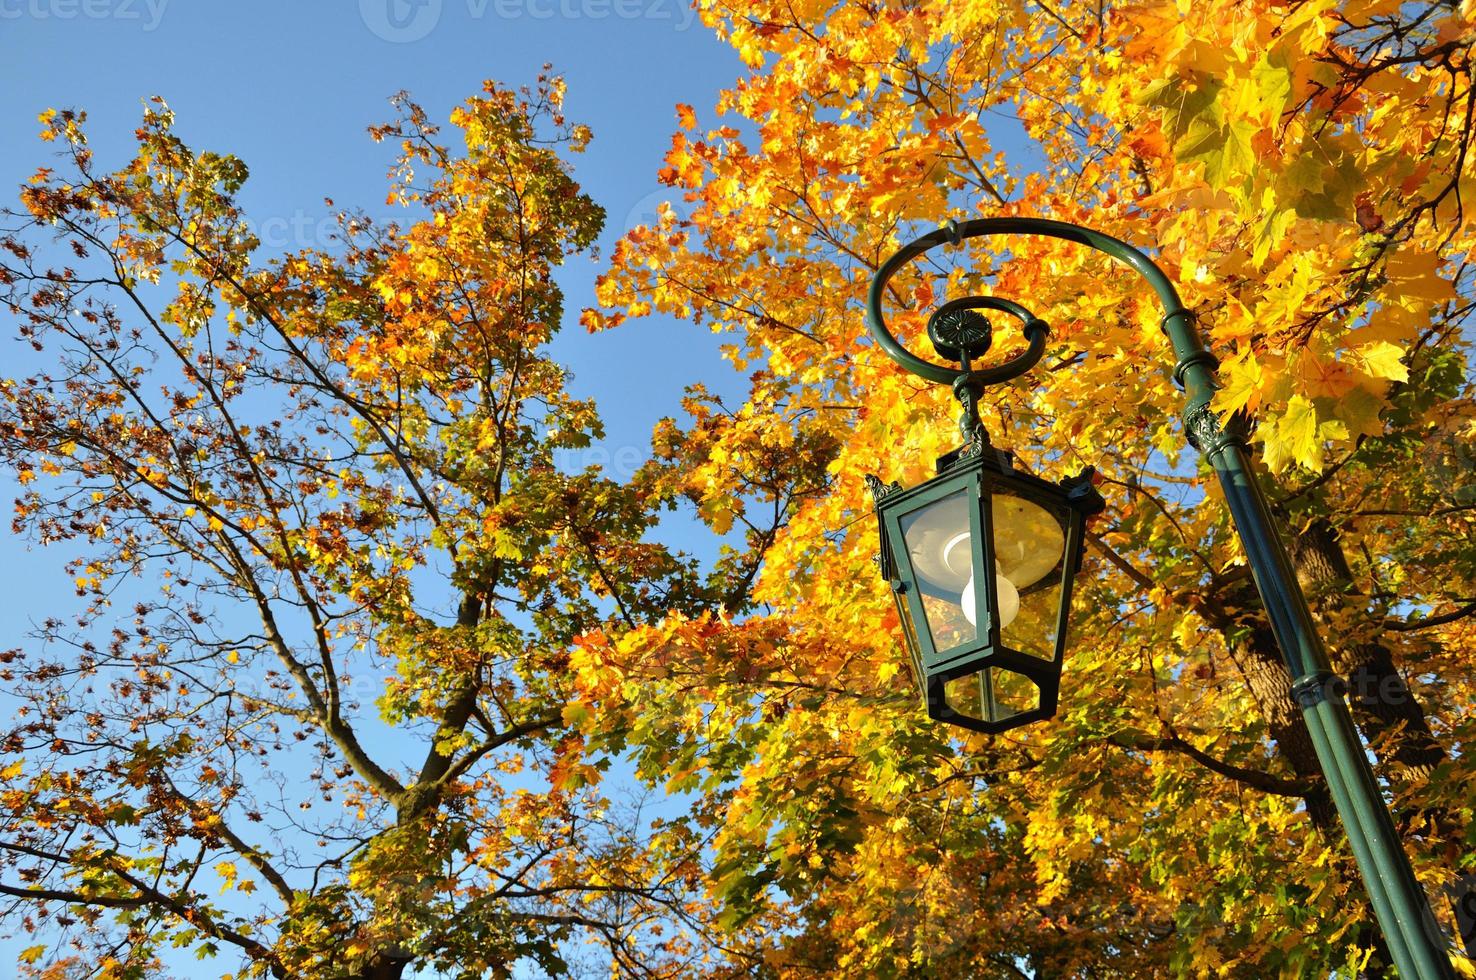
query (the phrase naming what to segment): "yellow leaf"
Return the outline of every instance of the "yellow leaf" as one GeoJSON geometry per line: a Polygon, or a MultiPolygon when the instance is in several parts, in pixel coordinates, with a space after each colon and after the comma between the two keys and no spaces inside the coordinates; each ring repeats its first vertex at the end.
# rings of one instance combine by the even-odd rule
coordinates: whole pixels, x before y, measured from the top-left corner
{"type": "Polygon", "coordinates": [[[1314,470],[1320,469],[1322,461],[1321,445],[1318,439],[1317,419],[1314,404],[1303,395],[1295,395],[1289,400],[1285,413],[1262,431],[1266,463],[1273,472],[1279,472],[1293,462],[1314,470]]]}
{"type": "Polygon", "coordinates": [[[1237,358],[1226,363],[1221,373],[1227,383],[1220,397],[1220,406],[1225,415],[1243,409],[1253,412],[1259,404],[1263,373],[1261,366],[1254,353],[1248,353],[1242,358],[1237,358]]]}
{"type": "Polygon", "coordinates": [[[221,861],[214,865],[213,870],[223,881],[221,893],[228,891],[234,885],[237,874],[237,870],[236,866],[233,862],[225,861],[221,861]]]}
{"type": "Polygon", "coordinates": [[[1408,368],[1402,361],[1403,351],[1396,345],[1386,341],[1381,341],[1360,347],[1355,353],[1362,363],[1364,371],[1372,377],[1388,379],[1402,382],[1408,380],[1408,368]]]}
{"type": "Polygon", "coordinates": [[[589,715],[589,706],[581,702],[575,701],[566,705],[562,711],[562,718],[565,724],[575,728],[581,727],[589,715]]]}

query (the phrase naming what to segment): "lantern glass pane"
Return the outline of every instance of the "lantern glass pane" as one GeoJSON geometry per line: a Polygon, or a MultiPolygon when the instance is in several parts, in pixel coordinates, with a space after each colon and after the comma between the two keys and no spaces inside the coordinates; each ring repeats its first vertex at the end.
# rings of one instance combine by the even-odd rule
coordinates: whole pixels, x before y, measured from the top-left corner
{"type": "Polygon", "coordinates": [[[959,714],[978,719],[987,719],[984,697],[984,686],[988,672],[987,670],[966,674],[948,681],[944,685],[944,698],[949,707],[959,714]]]}
{"type": "Polygon", "coordinates": [[[898,593],[895,598],[900,620],[903,630],[914,680],[919,685],[925,685],[925,675],[920,658],[921,654],[917,633],[910,606],[904,594],[898,593]]]}
{"type": "Polygon", "coordinates": [[[1061,595],[1061,581],[1055,580],[1050,584],[1020,597],[1018,614],[1001,632],[1001,641],[1006,648],[1048,661],[1055,659],[1061,595]]]}
{"type": "MultiPolygon", "coordinates": [[[[935,651],[942,652],[977,640],[976,620],[976,594],[973,580],[969,492],[965,489],[960,489],[901,517],[900,524],[927,624],[913,624],[928,629],[935,651]]],[[[982,604],[985,598],[979,589],[977,602],[982,604]]]]}
{"type": "Polygon", "coordinates": [[[1005,647],[1047,661],[1054,660],[1056,654],[1066,533],[1071,512],[1063,505],[1044,504],[998,489],[993,499],[1000,572],[1014,585],[1018,595],[1018,610],[1013,617],[1002,617],[1001,641],[1005,647]]]}
{"type": "Polygon", "coordinates": [[[944,698],[949,707],[959,714],[988,721],[1003,721],[1013,716],[1035,710],[1039,707],[1039,689],[1027,676],[1001,668],[994,667],[956,677],[944,683],[944,698]]]}
{"type": "Polygon", "coordinates": [[[1023,594],[1052,576],[1059,578],[1060,563],[1065,551],[1067,513],[1064,507],[1047,504],[1013,493],[1005,487],[995,485],[991,502],[995,542],[995,555],[999,573],[1008,578],[1018,591],[1023,594]]]}
{"type": "Polygon", "coordinates": [[[999,668],[994,668],[988,671],[993,703],[993,713],[987,720],[1000,721],[1013,715],[1035,710],[1039,705],[1039,689],[1029,678],[1016,672],[999,668]]]}

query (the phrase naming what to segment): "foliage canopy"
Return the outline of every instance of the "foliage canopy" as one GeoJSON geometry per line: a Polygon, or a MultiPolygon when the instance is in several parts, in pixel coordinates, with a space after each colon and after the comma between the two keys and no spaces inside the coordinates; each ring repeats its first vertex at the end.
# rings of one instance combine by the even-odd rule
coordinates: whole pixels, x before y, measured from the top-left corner
{"type": "Polygon", "coordinates": [[[948,395],[902,373],[865,339],[858,308],[871,273],[899,244],[950,216],[1035,214],[1083,223],[1151,249],[1176,279],[1223,363],[1219,410],[1250,412],[1299,569],[1395,803],[1406,845],[1433,895],[1474,858],[1476,567],[1469,318],[1472,299],[1472,6],[1378,3],[759,3],[699,5],[749,66],[705,129],[685,105],[662,174],[675,200],[617,245],[585,325],[602,330],[660,311],[721,331],[752,382],[741,406],[691,387],[684,417],[657,425],[651,461],[630,480],[556,466],[555,452],[601,437],[594,405],[572,398],[545,345],[565,317],[554,271],[595,239],[603,217],[565,162],[590,136],[564,119],[557,78],[518,94],[494,84],[453,112],[450,140],[407,98],[375,136],[398,146],[389,197],[411,215],[402,226],[346,211],[335,246],[263,259],[235,199],[247,170],[233,157],[186,148],[161,102],[147,109],[134,160],[111,172],[94,164],[78,112],[42,115],[61,165],[37,172],[1,237],[0,298],[47,367],[0,383],[0,453],[25,483],[15,527],[72,550],[84,614],[3,657],[11,724],[0,774],[0,888],[39,941],[25,959],[46,976],[145,976],[170,944],[240,963],[240,976],[396,977],[412,962],[459,976],[509,976],[516,962],[656,975],[1099,976],[1377,970],[1354,873],[1221,500],[1181,445],[1178,403],[1152,304],[1128,274],[1061,242],[975,243],[899,279],[891,315],[909,338],[941,300],[979,290],[1025,301],[1055,327],[1042,367],[985,397],[991,435],[1043,476],[1098,466],[1110,508],[1092,532],[1058,718],[1002,737],[969,737],[926,722],[906,681],[861,475],[918,482],[953,438],[948,395]],[[711,569],[654,541],[661,513],[684,502],[730,544],[711,569]],[[679,797],[654,820],[618,792],[631,781],[679,797]]]}

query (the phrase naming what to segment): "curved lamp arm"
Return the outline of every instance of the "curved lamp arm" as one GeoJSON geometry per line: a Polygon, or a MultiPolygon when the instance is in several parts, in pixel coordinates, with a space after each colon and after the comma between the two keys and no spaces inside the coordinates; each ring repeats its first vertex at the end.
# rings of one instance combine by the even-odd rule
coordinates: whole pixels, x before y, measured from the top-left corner
{"type": "Polygon", "coordinates": [[[1347,832],[1383,933],[1401,976],[1433,980],[1455,980],[1445,941],[1424,892],[1416,880],[1353,724],[1343,693],[1343,682],[1334,675],[1262,488],[1254,473],[1242,425],[1221,426],[1211,406],[1218,363],[1200,338],[1172,282],[1144,252],[1112,236],[1061,221],[1024,217],[999,217],[953,222],[908,244],[882,264],[873,279],[867,296],[866,325],[880,347],[907,370],[933,382],[970,386],[1018,375],[1039,360],[1045,346],[1045,323],[1033,318],[1025,323],[1030,349],[997,368],[974,372],[935,365],[908,352],[891,333],[880,310],[887,282],[902,266],[936,246],[982,236],[1040,235],[1073,242],[1100,251],[1140,273],[1165,311],[1161,324],[1177,357],[1173,376],[1187,394],[1184,419],[1188,443],[1203,453],[1219,479],[1290,676],[1293,695],[1301,709],[1333,799],[1347,832]]]}
{"type": "MultiPolygon", "coordinates": [[[[1208,406],[1216,386],[1213,373],[1219,363],[1194,330],[1194,314],[1185,308],[1174,284],[1147,255],[1135,247],[1112,236],[1065,222],[1042,218],[1004,217],[952,222],[909,243],[883,263],[871,281],[866,303],[866,325],[871,336],[890,357],[913,373],[933,382],[955,384],[965,373],[922,360],[906,350],[889,330],[880,305],[887,283],[902,266],[935,247],[984,236],[1039,235],[1074,242],[1107,254],[1138,272],[1155,293],[1165,313],[1159,324],[1169,337],[1177,359],[1173,377],[1187,392],[1189,404],[1184,415],[1192,446],[1208,450],[1218,434],[1208,406]]],[[[1043,356],[1045,338],[1043,321],[1032,318],[1023,327],[1031,346],[1021,360],[1035,353],[1026,370],[1043,356]]],[[[1015,360],[989,372],[1014,378],[1015,360]]],[[[984,384],[996,383],[995,377],[983,378],[984,372],[973,372],[984,384]]]]}

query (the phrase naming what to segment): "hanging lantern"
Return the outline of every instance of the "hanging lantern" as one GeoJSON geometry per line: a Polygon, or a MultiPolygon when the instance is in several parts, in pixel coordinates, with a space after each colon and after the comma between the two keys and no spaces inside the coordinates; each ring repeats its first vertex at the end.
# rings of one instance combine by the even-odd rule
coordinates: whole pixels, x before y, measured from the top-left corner
{"type": "MultiPolygon", "coordinates": [[[[1073,579],[1080,567],[1085,519],[1105,507],[1088,470],[1057,485],[1015,469],[1010,454],[991,446],[977,411],[982,388],[1020,376],[1043,355],[1049,327],[1018,303],[1000,298],[975,296],[946,303],[930,317],[926,331],[939,355],[960,365],[954,370],[919,360],[895,342],[872,311],[869,324],[889,354],[926,379],[950,382],[964,411],[959,424],[967,445],[938,459],[935,478],[908,490],[867,476],[876,506],[881,534],[881,571],[893,591],[915,675],[930,717],[977,731],[997,732],[1050,717],[1056,712],[1073,579]],[[992,345],[992,325],[978,310],[993,309],[1019,318],[1029,348],[995,368],[980,369],[972,366],[992,345]]],[[[873,281],[873,308],[883,278],[873,281]]]]}
{"type": "Polygon", "coordinates": [[[1092,469],[1057,485],[1014,469],[1009,454],[977,441],[938,460],[936,477],[908,490],[867,477],[876,503],[881,535],[881,571],[893,591],[916,678],[930,717],[978,731],[997,732],[1053,716],[1056,710],[1074,575],[1079,571],[1085,518],[1101,510],[1104,502],[1091,483],[1092,469]]]}

